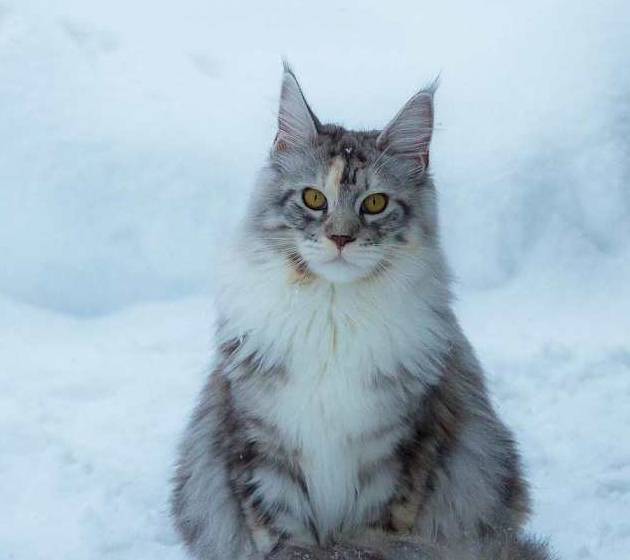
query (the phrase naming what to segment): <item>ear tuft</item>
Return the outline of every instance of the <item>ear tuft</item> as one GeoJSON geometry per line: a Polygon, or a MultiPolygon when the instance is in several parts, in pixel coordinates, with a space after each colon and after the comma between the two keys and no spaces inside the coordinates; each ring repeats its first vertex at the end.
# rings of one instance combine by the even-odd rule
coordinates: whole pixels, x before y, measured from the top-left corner
{"type": "Polygon", "coordinates": [[[415,94],[403,107],[378,136],[376,143],[378,149],[399,157],[419,160],[424,170],[429,166],[429,148],[433,130],[433,98],[438,85],[438,77],[428,87],[415,94]]]}
{"type": "Polygon", "coordinates": [[[301,88],[293,71],[287,62],[283,61],[284,72],[282,82],[278,120],[278,131],[274,145],[274,149],[281,151],[296,147],[306,146],[316,138],[319,122],[311,110],[302,92],[301,88]]]}

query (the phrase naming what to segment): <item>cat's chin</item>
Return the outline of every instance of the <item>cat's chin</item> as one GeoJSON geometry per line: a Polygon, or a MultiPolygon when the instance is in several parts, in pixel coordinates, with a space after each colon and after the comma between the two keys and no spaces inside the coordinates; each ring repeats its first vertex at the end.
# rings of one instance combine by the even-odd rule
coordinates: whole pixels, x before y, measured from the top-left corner
{"type": "Polygon", "coordinates": [[[364,268],[341,259],[336,260],[323,263],[315,263],[309,262],[308,265],[311,271],[321,278],[335,284],[347,284],[359,281],[371,276],[372,270],[364,268]]]}

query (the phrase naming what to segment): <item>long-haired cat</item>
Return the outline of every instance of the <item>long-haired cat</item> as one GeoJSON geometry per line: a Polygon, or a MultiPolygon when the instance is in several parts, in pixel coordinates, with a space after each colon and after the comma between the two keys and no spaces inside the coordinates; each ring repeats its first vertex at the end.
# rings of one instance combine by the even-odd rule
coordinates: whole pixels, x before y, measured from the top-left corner
{"type": "Polygon", "coordinates": [[[244,560],[252,558],[432,558],[545,559],[545,549],[518,536],[528,512],[528,497],[512,435],[497,417],[487,397],[482,370],[453,313],[447,269],[439,240],[435,188],[429,170],[429,147],[432,134],[434,85],[415,94],[382,131],[353,131],[320,122],[307,103],[290,67],[284,67],[277,136],[253,193],[246,221],[221,270],[220,317],[215,365],[182,442],[172,498],[175,523],[192,556],[201,560],[244,560]]]}

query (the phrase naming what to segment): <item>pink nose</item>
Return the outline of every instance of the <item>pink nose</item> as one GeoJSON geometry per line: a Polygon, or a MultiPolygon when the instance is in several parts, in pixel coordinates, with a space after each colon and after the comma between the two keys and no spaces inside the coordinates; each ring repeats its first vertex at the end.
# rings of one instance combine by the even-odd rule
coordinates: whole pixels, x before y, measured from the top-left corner
{"type": "Polygon", "coordinates": [[[339,250],[342,250],[345,245],[355,240],[356,239],[352,237],[347,235],[330,235],[329,238],[330,239],[335,243],[339,250]]]}

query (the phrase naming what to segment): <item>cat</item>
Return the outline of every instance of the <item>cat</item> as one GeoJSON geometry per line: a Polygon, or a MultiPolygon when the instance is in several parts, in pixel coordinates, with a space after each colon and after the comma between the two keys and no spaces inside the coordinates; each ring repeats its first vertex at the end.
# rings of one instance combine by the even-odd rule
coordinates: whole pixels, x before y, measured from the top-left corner
{"type": "Polygon", "coordinates": [[[284,65],[277,134],[252,195],[242,227],[219,270],[217,346],[214,367],[183,438],[173,484],[172,512],[179,534],[193,556],[199,560],[309,558],[466,558],[539,560],[548,557],[544,547],[521,538],[520,530],[529,513],[528,491],[514,440],[489,403],[483,372],[453,313],[449,271],[440,244],[435,187],[429,169],[429,150],[433,129],[435,83],[414,95],[381,131],[353,131],[320,122],[310,107],[290,66],[284,65]]]}

